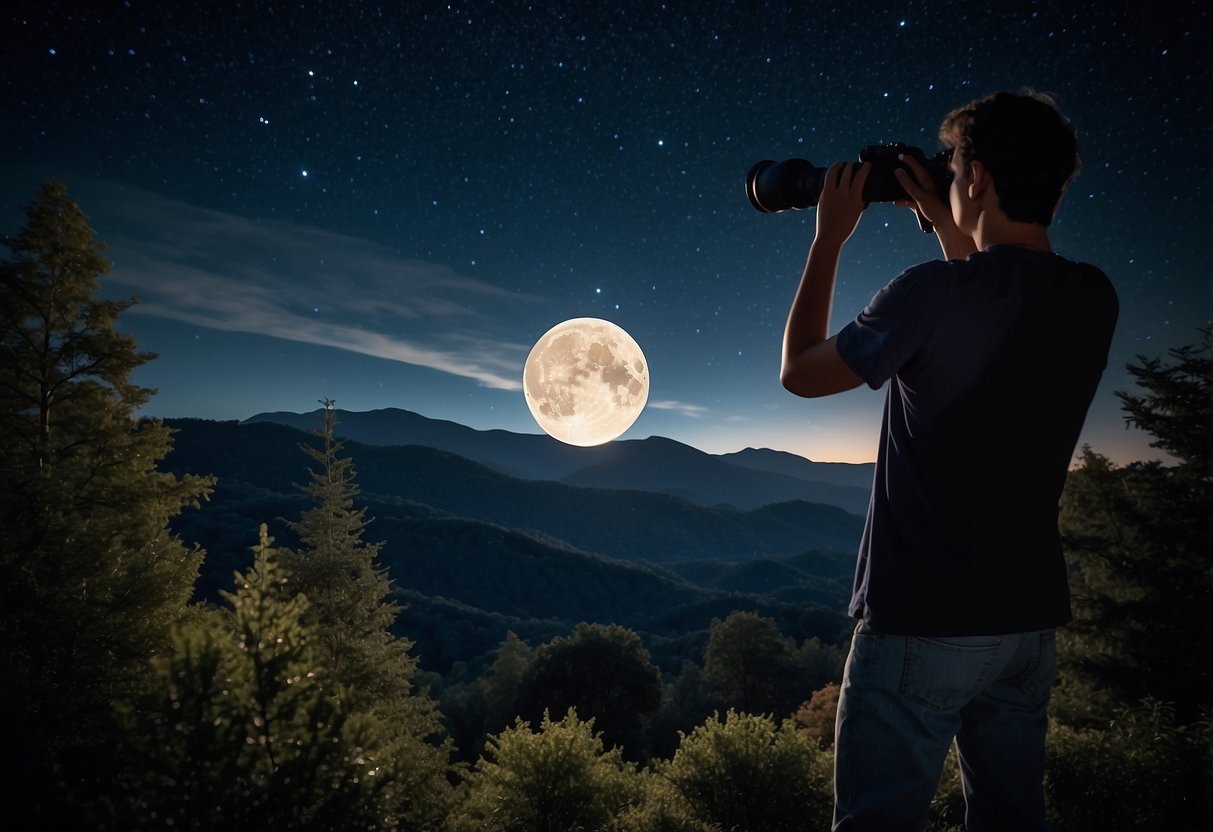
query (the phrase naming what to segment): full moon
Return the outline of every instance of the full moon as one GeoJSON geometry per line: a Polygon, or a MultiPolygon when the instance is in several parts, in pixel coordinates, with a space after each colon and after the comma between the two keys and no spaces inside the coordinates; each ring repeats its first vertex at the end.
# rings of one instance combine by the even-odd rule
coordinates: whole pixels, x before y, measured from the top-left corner
{"type": "Polygon", "coordinates": [[[537,423],[550,437],[578,447],[598,445],[615,439],[633,424],[647,402],[649,387],[648,366],[640,347],[626,331],[611,322],[594,318],[578,318],[565,321],[548,330],[534,345],[524,366],[523,385],[526,402],[537,423]]]}

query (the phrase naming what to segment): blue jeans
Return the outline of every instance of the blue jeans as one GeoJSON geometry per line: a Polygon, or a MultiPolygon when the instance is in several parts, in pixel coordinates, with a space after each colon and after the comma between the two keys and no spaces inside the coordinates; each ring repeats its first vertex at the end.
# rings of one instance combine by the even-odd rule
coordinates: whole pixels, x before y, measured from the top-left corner
{"type": "Polygon", "coordinates": [[[860,623],[856,628],[845,670],[836,719],[834,832],[916,832],[924,828],[948,750],[956,741],[966,804],[967,832],[1048,830],[1044,808],[1043,785],[1047,707],[1057,666],[1054,630],[991,636],[921,637],[881,634],[860,623]]]}

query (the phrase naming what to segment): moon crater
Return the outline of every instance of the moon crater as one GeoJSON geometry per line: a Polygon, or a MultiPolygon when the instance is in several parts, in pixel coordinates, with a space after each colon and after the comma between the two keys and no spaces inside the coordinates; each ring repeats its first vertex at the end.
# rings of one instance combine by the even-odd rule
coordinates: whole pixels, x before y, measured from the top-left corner
{"type": "Polygon", "coordinates": [[[617,438],[633,424],[647,402],[649,387],[648,366],[640,347],[623,328],[608,321],[594,318],[577,318],[560,323],[541,336],[532,349],[524,366],[523,385],[527,405],[540,427],[552,437],[568,444],[583,446],[598,445],[617,438]]]}

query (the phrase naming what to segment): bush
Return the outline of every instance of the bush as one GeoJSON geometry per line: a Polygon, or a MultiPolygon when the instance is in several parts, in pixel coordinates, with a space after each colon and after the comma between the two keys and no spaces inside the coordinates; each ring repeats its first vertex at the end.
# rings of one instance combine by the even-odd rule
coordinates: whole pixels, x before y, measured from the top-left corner
{"type": "Polygon", "coordinates": [[[1046,791],[1051,818],[1059,829],[1097,829],[1103,832],[1170,830],[1177,832],[1207,828],[1210,804],[1209,757],[1213,736],[1208,719],[1190,725],[1176,725],[1171,706],[1148,698],[1133,708],[1122,710],[1114,721],[1100,728],[1076,728],[1055,723],[1049,734],[1046,791]]]}
{"type": "Polygon", "coordinates": [[[687,817],[704,824],[738,832],[787,832],[830,828],[832,813],[832,765],[830,755],[820,749],[815,738],[797,729],[790,719],[778,727],[772,717],[742,714],[729,710],[722,720],[718,713],[683,739],[672,761],[657,766],[655,775],[666,779],[683,802],[687,817]]]}
{"type": "Polygon", "coordinates": [[[571,708],[563,719],[554,723],[546,712],[537,731],[519,718],[514,726],[488,738],[485,751],[464,784],[464,802],[448,820],[450,832],[567,832],[574,830],[610,832],[623,829],[620,814],[640,800],[642,784],[633,765],[624,761],[618,748],[604,752],[600,734],[593,733],[593,720],[582,722],[571,708]]]}

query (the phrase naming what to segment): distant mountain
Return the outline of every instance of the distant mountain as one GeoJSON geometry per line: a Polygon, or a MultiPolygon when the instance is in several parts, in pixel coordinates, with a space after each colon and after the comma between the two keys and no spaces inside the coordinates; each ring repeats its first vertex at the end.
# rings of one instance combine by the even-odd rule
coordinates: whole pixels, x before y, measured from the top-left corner
{"type": "MultiPolygon", "coordinates": [[[[623,440],[588,448],[572,447],[544,435],[520,434],[501,430],[479,431],[448,421],[431,419],[406,410],[388,409],[363,412],[338,411],[338,435],[371,445],[420,445],[452,452],[514,477],[533,480],[554,480],[577,486],[637,490],[668,494],[705,506],[728,505],[747,510],[782,501],[799,500],[837,506],[852,514],[865,515],[868,504],[873,466],[842,463],[818,463],[784,452],[749,449],[735,454],[713,455],[660,436],[641,440],[623,440]]],[[[262,413],[245,420],[245,424],[269,422],[312,431],[320,422],[320,410],[302,414],[286,412],[262,413]]]]}
{"type": "Polygon", "coordinates": [[[577,486],[633,489],[670,494],[704,505],[729,505],[745,509],[792,500],[800,500],[837,506],[853,514],[865,515],[869,499],[869,488],[833,484],[825,481],[811,481],[794,476],[726,462],[724,457],[707,454],[691,447],[665,438],[653,437],[647,439],[612,443],[602,449],[601,460],[564,477],[563,482],[577,486]]]}
{"type": "MultiPolygon", "coordinates": [[[[516,479],[465,458],[433,448],[416,446],[374,446],[347,440],[344,453],[353,459],[364,494],[398,498],[460,516],[513,528],[536,530],[586,552],[655,563],[714,558],[733,560],[790,555],[810,548],[854,552],[862,530],[863,519],[835,506],[799,501],[772,504],[751,510],[701,505],[663,494],[632,490],[578,487],[557,482],[516,479]]],[[[269,422],[245,423],[171,419],[164,422],[176,430],[174,448],[161,466],[176,473],[214,474],[221,479],[288,495],[298,493],[295,483],[304,482],[310,461],[298,446],[316,440],[305,432],[269,422]]]]}
{"type": "MultiPolygon", "coordinates": [[[[451,452],[513,476],[527,479],[558,480],[598,459],[600,448],[582,448],[564,444],[544,434],[522,434],[499,430],[480,431],[451,421],[433,419],[402,409],[389,408],[362,412],[338,410],[337,435],[372,445],[419,445],[451,452]]],[[[316,430],[320,424],[321,409],[306,413],[280,412],[261,413],[246,419],[244,423],[272,422],[307,431],[316,430]]]]}
{"type": "MultiPolygon", "coordinates": [[[[795,454],[767,449],[747,448],[741,451],[720,455],[720,459],[741,467],[798,478],[803,480],[855,487],[870,493],[875,467],[874,463],[850,463],[816,462],[795,454]]],[[[866,504],[862,513],[866,513],[866,504]]]]}

